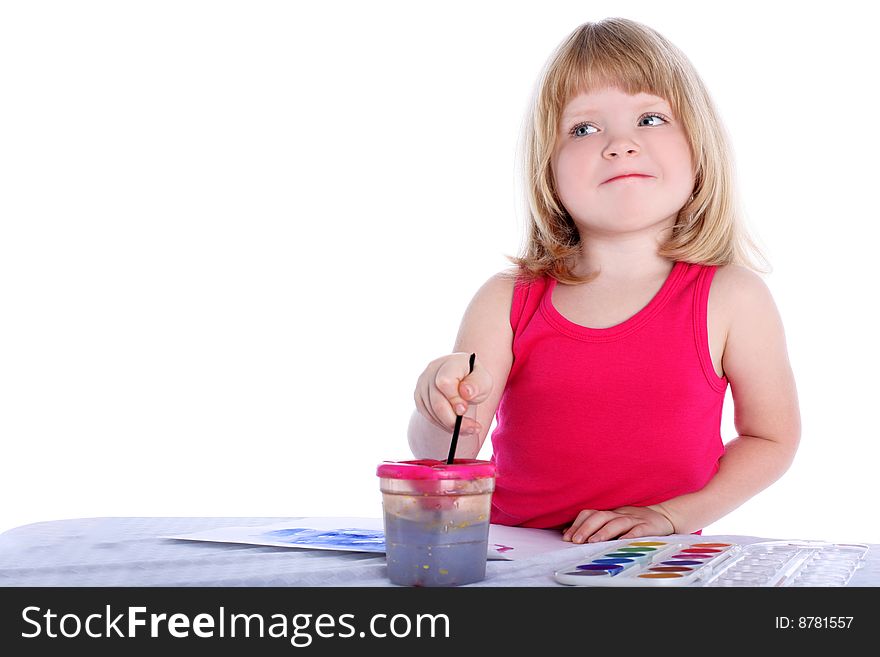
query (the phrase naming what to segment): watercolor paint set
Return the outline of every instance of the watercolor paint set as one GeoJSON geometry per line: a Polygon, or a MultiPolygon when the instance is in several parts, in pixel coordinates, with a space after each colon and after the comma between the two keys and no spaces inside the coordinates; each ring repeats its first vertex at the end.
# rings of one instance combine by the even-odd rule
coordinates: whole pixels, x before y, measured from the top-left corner
{"type": "Polygon", "coordinates": [[[585,586],[686,586],[703,585],[719,565],[733,557],[741,548],[733,543],[710,542],[693,544],[655,540],[635,540],[599,553],[595,556],[556,571],[553,577],[562,584],[585,586]]]}
{"type": "Polygon", "coordinates": [[[818,586],[839,587],[847,585],[857,569],[863,566],[869,547],[864,544],[848,544],[811,541],[771,541],[744,545],[736,557],[717,570],[707,586],[753,586],[774,587],[779,586],[812,587],[818,586]]]}
{"type": "Polygon", "coordinates": [[[860,544],[840,544],[805,541],[771,541],[741,545],[730,542],[672,542],[642,539],[628,542],[600,552],[554,572],[554,579],[563,584],[578,586],[800,586],[845,586],[862,562],[869,546],[860,544]]]}

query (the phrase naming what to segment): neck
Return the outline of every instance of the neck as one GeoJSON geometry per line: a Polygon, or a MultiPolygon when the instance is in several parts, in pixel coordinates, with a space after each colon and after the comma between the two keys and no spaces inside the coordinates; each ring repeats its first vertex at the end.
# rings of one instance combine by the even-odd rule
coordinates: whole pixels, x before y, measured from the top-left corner
{"type": "Polygon", "coordinates": [[[627,233],[615,233],[596,231],[581,227],[579,231],[581,240],[581,251],[574,271],[580,275],[599,271],[599,277],[595,280],[605,283],[623,283],[649,280],[668,275],[675,263],[657,254],[658,247],[664,237],[668,235],[666,228],[667,221],[659,226],[654,226],[649,229],[627,233]]]}

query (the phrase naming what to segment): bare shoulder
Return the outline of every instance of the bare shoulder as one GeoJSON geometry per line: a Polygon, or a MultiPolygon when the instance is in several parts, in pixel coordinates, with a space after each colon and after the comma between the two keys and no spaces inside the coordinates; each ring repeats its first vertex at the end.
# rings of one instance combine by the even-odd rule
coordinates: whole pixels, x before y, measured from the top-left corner
{"type": "Polygon", "coordinates": [[[464,313],[454,347],[454,351],[474,351],[485,354],[494,354],[499,363],[505,362],[510,351],[513,335],[510,318],[515,277],[510,271],[506,270],[490,277],[476,292],[464,313]]]}
{"type": "Polygon", "coordinates": [[[510,267],[498,272],[488,279],[485,285],[491,286],[498,289],[498,291],[512,291],[515,283],[518,277],[518,269],[510,267]]]}
{"type": "Polygon", "coordinates": [[[723,302],[730,321],[729,330],[723,357],[723,368],[729,380],[736,410],[735,423],[740,434],[768,438],[795,448],[800,437],[800,420],[796,386],[787,350],[785,332],[780,314],[767,284],[760,275],[744,267],[729,265],[716,270],[719,297],[723,302]]]}
{"type": "Polygon", "coordinates": [[[710,287],[707,310],[710,351],[716,374],[730,377],[734,374],[736,353],[745,340],[754,341],[781,331],[781,324],[769,289],[760,275],[741,265],[730,264],[717,267],[710,287]]]}
{"type": "Polygon", "coordinates": [[[764,313],[771,308],[775,309],[775,304],[770,290],[763,278],[757,273],[746,267],[734,264],[717,267],[710,290],[710,302],[727,320],[728,326],[735,318],[745,318],[755,313],[764,313]]]}
{"type": "Polygon", "coordinates": [[[481,367],[488,373],[491,384],[491,393],[485,401],[477,405],[476,416],[478,422],[483,428],[478,441],[481,446],[494,417],[513,362],[512,344],[513,332],[510,320],[513,293],[516,276],[514,271],[506,270],[489,277],[476,292],[465,311],[452,352],[477,353],[476,367],[481,367]]]}
{"type": "Polygon", "coordinates": [[[781,317],[769,287],[761,276],[748,268],[737,265],[727,265],[717,270],[710,297],[717,286],[717,308],[727,321],[727,334],[723,363],[724,369],[732,383],[748,377],[753,379],[759,371],[766,380],[772,379],[769,370],[775,369],[777,374],[789,368],[784,328],[781,317]]]}
{"type": "Polygon", "coordinates": [[[509,314],[511,306],[514,287],[517,277],[517,270],[510,268],[497,273],[484,282],[477,291],[471,303],[471,307],[477,306],[481,309],[495,309],[509,314]]]}

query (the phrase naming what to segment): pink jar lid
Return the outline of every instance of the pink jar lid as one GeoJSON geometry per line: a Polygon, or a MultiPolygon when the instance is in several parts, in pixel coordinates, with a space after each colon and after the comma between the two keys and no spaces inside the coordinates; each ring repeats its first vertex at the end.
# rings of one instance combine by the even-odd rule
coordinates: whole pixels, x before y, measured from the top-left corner
{"type": "Polygon", "coordinates": [[[495,466],[493,462],[473,459],[454,459],[453,464],[449,465],[445,460],[423,459],[417,460],[390,462],[384,462],[378,466],[377,473],[379,477],[392,479],[421,480],[473,479],[491,477],[495,476],[495,466]]]}

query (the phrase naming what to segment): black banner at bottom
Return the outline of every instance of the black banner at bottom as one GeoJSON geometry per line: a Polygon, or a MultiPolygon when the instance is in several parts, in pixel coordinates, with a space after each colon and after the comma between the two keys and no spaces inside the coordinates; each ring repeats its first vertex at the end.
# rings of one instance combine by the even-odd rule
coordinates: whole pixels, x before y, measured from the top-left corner
{"type": "Polygon", "coordinates": [[[0,649],[5,654],[60,654],[82,649],[88,655],[124,654],[130,649],[162,650],[163,656],[205,650],[234,654],[359,654],[448,654],[449,650],[487,649],[498,651],[633,649],[668,647],[691,648],[843,648],[880,635],[877,588],[613,588],[569,587],[537,588],[311,588],[8,588],[0,589],[0,649]]]}

